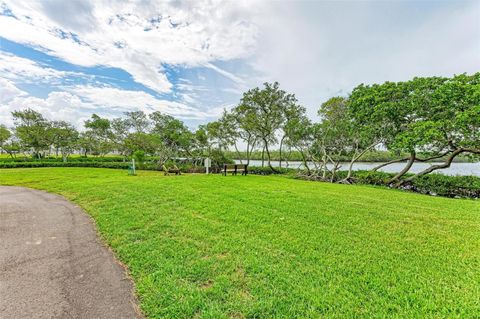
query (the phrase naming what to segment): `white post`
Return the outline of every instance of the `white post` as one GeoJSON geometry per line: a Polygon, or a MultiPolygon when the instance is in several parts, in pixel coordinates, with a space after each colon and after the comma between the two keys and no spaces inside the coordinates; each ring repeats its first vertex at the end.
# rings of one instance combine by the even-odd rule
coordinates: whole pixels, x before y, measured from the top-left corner
{"type": "Polygon", "coordinates": [[[208,158],[206,158],[204,163],[205,163],[206,170],[206,174],[209,174],[210,163],[210,159],[208,158]]]}
{"type": "Polygon", "coordinates": [[[137,174],[136,173],[135,170],[136,172],[135,165],[135,159],[132,159],[132,165],[133,171],[133,175],[137,174]]]}

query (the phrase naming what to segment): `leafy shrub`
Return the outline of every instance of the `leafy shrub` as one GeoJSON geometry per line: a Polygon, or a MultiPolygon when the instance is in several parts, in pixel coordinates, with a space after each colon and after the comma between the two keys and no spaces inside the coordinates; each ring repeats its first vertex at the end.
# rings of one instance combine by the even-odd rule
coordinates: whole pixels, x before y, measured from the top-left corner
{"type": "MultiPolygon", "coordinates": [[[[357,184],[381,185],[387,185],[388,180],[392,178],[395,174],[391,173],[387,173],[379,171],[376,172],[361,170],[353,172],[353,182],[357,184]]],[[[340,181],[347,177],[347,171],[337,171],[337,181],[340,181]]]]}
{"type": "Polygon", "coordinates": [[[440,174],[429,174],[413,180],[412,183],[405,186],[406,189],[410,188],[414,191],[426,194],[450,197],[480,198],[480,178],[473,176],[448,176],[440,174]]]}
{"type": "Polygon", "coordinates": [[[250,166],[252,167],[248,167],[248,174],[263,175],[283,174],[287,174],[296,172],[297,170],[289,168],[274,168],[278,171],[277,172],[273,171],[269,166],[264,167],[250,166]]]}
{"type": "MultiPolygon", "coordinates": [[[[415,179],[411,182],[401,186],[401,189],[435,196],[439,196],[461,198],[480,198],[480,177],[472,176],[451,176],[435,173],[433,174],[428,174],[415,179]]],[[[365,171],[355,171],[351,182],[358,184],[378,185],[391,187],[393,187],[386,182],[396,174],[392,173],[365,171]]],[[[337,181],[341,180],[347,176],[347,171],[339,171],[337,181]]],[[[408,174],[404,177],[412,176],[412,174],[408,174]]]]}
{"type": "Polygon", "coordinates": [[[124,162],[126,163],[120,162],[55,162],[51,161],[41,162],[38,161],[34,162],[6,162],[0,163],[0,168],[26,168],[49,167],[89,167],[106,168],[110,168],[127,169],[129,164],[130,163],[124,162]]]}
{"type": "Polygon", "coordinates": [[[231,159],[233,158],[226,156],[226,154],[219,150],[215,149],[210,152],[211,165],[213,169],[217,169],[222,168],[224,164],[232,164],[236,163],[231,159]]]}
{"type": "MultiPolygon", "coordinates": [[[[119,156],[94,157],[89,157],[71,156],[68,157],[68,161],[75,162],[124,162],[126,161],[125,157],[119,156]]],[[[13,158],[0,158],[0,163],[11,162],[21,162],[19,163],[28,162],[63,162],[62,157],[48,157],[40,159],[35,158],[31,157],[19,157],[13,158]]]]}

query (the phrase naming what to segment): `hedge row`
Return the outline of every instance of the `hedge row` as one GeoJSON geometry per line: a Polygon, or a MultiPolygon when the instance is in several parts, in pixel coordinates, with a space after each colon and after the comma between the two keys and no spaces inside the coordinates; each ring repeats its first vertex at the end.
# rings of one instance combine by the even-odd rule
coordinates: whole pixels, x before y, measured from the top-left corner
{"type": "MultiPolygon", "coordinates": [[[[470,176],[448,176],[440,174],[430,174],[415,179],[410,183],[402,186],[402,189],[429,195],[450,197],[457,198],[472,198],[476,199],[480,198],[480,177],[470,176]]],[[[25,168],[48,167],[91,167],[100,168],[127,169],[131,163],[127,162],[87,162],[75,161],[67,162],[45,161],[36,161],[32,162],[0,162],[0,168],[25,168]]],[[[360,171],[355,171],[353,175],[352,182],[356,184],[365,184],[372,185],[389,186],[387,182],[395,174],[382,172],[360,171]]],[[[278,168],[274,171],[268,167],[249,167],[249,173],[259,175],[286,174],[293,175],[299,171],[294,169],[278,168]]],[[[198,173],[202,173],[206,171],[203,167],[194,166],[190,164],[176,164],[183,172],[198,173]]],[[[149,170],[162,170],[157,164],[151,163],[147,163],[137,166],[138,169],[149,170]]],[[[338,172],[338,181],[347,175],[345,170],[338,172]]],[[[306,176],[296,175],[297,178],[304,178],[306,176]]]]}
{"type": "MultiPolygon", "coordinates": [[[[449,176],[437,173],[433,173],[419,177],[408,183],[400,187],[401,189],[434,196],[441,196],[455,198],[467,198],[480,199],[480,177],[472,176],[449,176]]],[[[352,182],[356,184],[360,184],[377,185],[391,187],[387,182],[396,174],[382,172],[360,171],[354,171],[352,182]]],[[[347,172],[345,170],[338,173],[339,176],[338,181],[347,176],[347,172]]],[[[411,176],[411,174],[407,174],[406,177],[411,176]]]]}
{"type": "MultiPolygon", "coordinates": [[[[411,182],[401,187],[401,189],[434,196],[441,196],[455,198],[465,198],[480,199],[480,177],[472,176],[449,176],[437,173],[422,176],[415,179],[411,182]]],[[[351,182],[355,184],[376,185],[380,186],[393,187],[387,183],[395,174],[391,173],[366,171],[354,171],[351,182]]],[[[289,174],[301,179],[307,179],[311,180],[316,178],[310,178],[302,174],[297,174],[300,172],[294,169],[276,168],[277,172],[268,167],[251,167],[248,171],[252,174],[264,175],[281,174],[289,174]]],[[[347,171],[338,172],[337,181],[341,180],[347,176],[347,171]]],[[[410,173],[405,176],[412,176],[410,173]]]]}
{"type": "MultiPolygon", "coordinates": [[[[63,162],[63,157],[47,157],[40,159],[35,158],[31,157],[18,157],[14,158],[8,157],[0,158],[0,163],[7,163],[15,162],[13,163],[36,162],[63,162]]],[[[83,157],[76,156],[72,157],[69,157],[67,162],[125,162],[125,158],[120,156],[93,157],[83,157]]]]}
{"type": "Polygon", "coordinates": [[[298,171],[296,169],[288,168],[275,168],[274,172],[270,167],[266,166],[267,167],[255,166],[250,166],[252,167],[248,167],[248,171],[250,174],[261,175],[265,175],[286,174],[292,174],[296,172],[298,171]]]}
{"type": "MultiPolygon", "coordinates": [[[[29,168],[52,167],[83,167],[100,168],[127,169],[132,164],[129,162],[85,162],[75,161],[67,162],[45,161],[35,161],[33,162],[0,162],[0,169],[5,168],[29,168]]],[[[182,172],[195,173],[201,173],[205,172],[205,167],[196,167],[190,164],[175,164],[180,168],[182,172]]],[[[144,163],[142,164],[137,164],[136,168],[140,170],[163,170],[157,163],[144,163]]],[[[172,164],[167,164],[168,167],[172,164]]]]}
{"type": "Polygon", "coordinates": [[[75,161],[69,162],[62,162],[36,161],[34,162],[0,162],[0,168],[26,168],[49,167],[87,167],[108,168],[127,169],[130,163],[118,162],[79,162],[75,161]]]}
{"type": "MultiPolygon", "coordinates": [[[[10,162],[0,162],[0,168],[25,168],[48,167],[87,167],[108,168],[127,169],[131,163],[129,162],[120,162],[112,161],[114,162],[102,161],[77,161],[76,157],[74,161],[63,162],[61,161],[32,161],[10,162]]],[[[293,169],[281,168],[277,168],[277,172],[272,171],[269,167],[249,167],[249,173],[259,175],[284,174],[297,172],[293,169]]],[[[176,165],[184,172],[195,173],[205,173],[205,168],[186,163],[182,164],[177,163],[176,165]]],[[[142,164],[137,164],[137,169],[146,170],[162,170],[156,163],[144,163],[142,164]]],[[[210,171],[213,173],[220,173],[221,169],[212,168],[210,171]]],[[[171,163],[166,165],[171,166],[171,163]]]]}

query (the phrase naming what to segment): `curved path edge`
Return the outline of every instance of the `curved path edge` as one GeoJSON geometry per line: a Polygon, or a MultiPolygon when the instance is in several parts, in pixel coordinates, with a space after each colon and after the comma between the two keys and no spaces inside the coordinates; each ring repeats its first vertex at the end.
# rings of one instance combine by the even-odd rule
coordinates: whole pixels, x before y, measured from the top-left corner
{"type": "Polygon", "coordinates": [[[0,318],[142,318],[134,292],[134,286],[125,268],[115,257],[111,251],[98,236],[94,222],[82,209],[61,196],[42,191],[19,187],[0,186],[0,318]]]}

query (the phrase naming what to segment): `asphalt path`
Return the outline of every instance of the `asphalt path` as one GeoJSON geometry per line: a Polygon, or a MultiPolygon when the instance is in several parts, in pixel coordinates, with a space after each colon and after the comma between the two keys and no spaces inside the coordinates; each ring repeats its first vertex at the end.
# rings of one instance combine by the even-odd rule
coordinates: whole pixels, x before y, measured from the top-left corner
{"type": "Polygon", "coordinates": [[[17,187],[0,187],[0,318],[142,318],[137,306],[133,291],[133,285],[124,268],[114,257],[112,253],[100,240],[90,217],[80,208],[62,197],[41,191],[17,187]]]}

